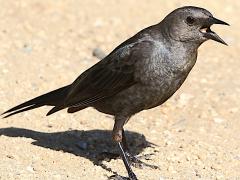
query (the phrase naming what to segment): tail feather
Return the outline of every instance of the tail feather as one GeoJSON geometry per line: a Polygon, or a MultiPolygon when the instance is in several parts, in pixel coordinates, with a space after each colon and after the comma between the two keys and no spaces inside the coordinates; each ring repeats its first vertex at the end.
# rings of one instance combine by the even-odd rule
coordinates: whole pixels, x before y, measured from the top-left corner
{"type": "Polygon", "coordinates": [[[48,117],[50,115],[65,108],[65,106],[63,105],[59,105],[61,106],[56,106],[51,109],[47,114],[48,117]]]}
{"type": "Polygon", "coordinates": [[[50,92],[37,97],[21,104],[10,109],[3,113],[2,114],[2,115],[9,114],[5,116],[3,117],[6,118],[19,113],[37,108],[45,105],[56,106],[63,106],[64,103],[63,102],[66,96],[69,89],[70,85],[68,85],[50,92]]]}
{"type": "MultiPolygon", "coordinates": [[[[3,117],[3,118],[7,118],[13,115],[26,111],[37,108],[43,106],[41,105],[32,105],[34,106],[29,106],[25,108],[19,109],[21,110],[14,111],[11,113],[3,117]]],[[[4,112],[3,114],[5,114],[4,112]]]]}

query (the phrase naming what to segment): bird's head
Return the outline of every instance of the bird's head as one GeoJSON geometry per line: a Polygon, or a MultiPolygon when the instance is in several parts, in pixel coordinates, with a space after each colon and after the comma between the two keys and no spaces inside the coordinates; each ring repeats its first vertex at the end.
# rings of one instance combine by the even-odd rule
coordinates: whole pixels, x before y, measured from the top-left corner
{"type": "Polygon", "coordinates": [[[186,7],[182,7],[175,10],[168,15],[167,15],[163,21],[165,33],[167,33],[169,37],[175,40],[183,42],[192,42],[200,45],[201,44],[206,41],[210,39],[221,43],[227,45],[217,34],[210,29],[210,27],[214,24],[216,24],[229,25],[229,24],[225,22],[214,17],[213,16],[210,12],[205,9],[197,7],[187,6],[186,7]]]}

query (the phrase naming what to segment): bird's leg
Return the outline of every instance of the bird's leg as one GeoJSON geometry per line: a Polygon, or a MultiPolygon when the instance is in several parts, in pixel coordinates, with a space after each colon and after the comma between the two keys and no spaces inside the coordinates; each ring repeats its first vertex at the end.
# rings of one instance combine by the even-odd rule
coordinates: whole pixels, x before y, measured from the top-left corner
{"type": "MultiPolygon", "coordinates": [[[[105,152],[103,152],[99,154],[97,159],[99,160],[97,161],[104,161],[102,160],[109,161],[112,159],[116,159],[121,158],[119,153],[105,152]]],[[[125,152],[129,152],[128,146],[127,143],[125,133],[123,128],[122,133],[122,143],[123,149],[125,152]]]]}
{"type": "Polygon", "coordinates": [[[129,150],[126,137],[124,129],[122,129],[122,140],[123,148],[125,152],[129,152],[129,150]]]}
{"type": "MultiPolygon", "coordinates": [[[[104,161],[102,160],[106,161],[110,161],[112,159],[116,159],[121,158],[119,153],[105,152],[101,152],[103,153],[98,154],[98,161],[104,161]]],[[[126,135],[125,137],[124,129],[122,129],[122,135],[120,133],[120,136],[122,136],[122,141],[123,150],[126,152],[128,152],[128,148],[126,140],[126,135]]]]}
{"type": "Polygon", "coordinates": [[[127,119],[128,118],[116,118],[113,130],[113,139],[116,143],[117,142],[120,152],[121,157],[124,163],[126,169],[128,173],[130,180],[137,180],[137,178],[135,174],[134,173],[131,168],[128,160],[127,155],[124,148],[122,147],[125,146],[126,144],[125,138],[124,142],[124,146],[123,144],[123,126],[127,119]]]}
{"type": "Polygon", "coordinates": [[[120,153],[126,169],[128,173],[130,180],[137,180],[137,178],[133,171],[132,170],[128,161],[127,155],[126,152],[124,152],[122,145],[122,143],[120,142],[118,142],[118,146],[120,150],[120,153]]]}

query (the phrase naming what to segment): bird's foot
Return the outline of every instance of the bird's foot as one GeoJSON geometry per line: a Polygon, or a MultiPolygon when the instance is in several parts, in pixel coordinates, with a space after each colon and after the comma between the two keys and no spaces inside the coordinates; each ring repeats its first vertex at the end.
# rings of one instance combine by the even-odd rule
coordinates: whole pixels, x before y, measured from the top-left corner
{"type": "Polygon", "coordinates": [[[112,172],[115,174],[109,177],[108,176],[108,180],[138,180],[136,176],[133,172],[129,172],[129,177],[126,177],[118,175],[115,171],[114,173],[110,168],[107,168],[103,163],[102,165],[102,161],[108,161],[108,162],[112,159],[118,159],[122,157],[120,155],[116,153],[107,152],[103,152],[101,153],[97,156],[98,162],[97,164],[102,166],[102,167],[110,172],[112,172]]]}
{"type": "Polygon", "coordinates": [[[128,180],[131,178],[121,176],[119,175],[113,175],[109,177],[108,180],[128,180]]]}
{"type": "Polygon", "coordinates": [[[157,166],[146,163],[140,160],[140,157],[142,160],[142,158],[147,160],[151,159],[148,157],[152,155],[152,154],[145,155],[137,157],[138,156],[134,156],[129,153],[126,153],[128,159],[130,163],[133,167],[143,169],[144,167],[148,167],[154,169],[159,169],[159,167],[157,166]]]}
{"type": "MultiPolygon", "coordinates": [[[[145,160],[149,160],[153,159],[152,156],[156,155],[154,153],[150,153],[148,154],[138,155],[137,158],[143,160],[141,159],[145,160]]],[[[136,156],[135,155],[135,157],[136,157],[136,156]]]]}
{"type": "Polygon", "coordinates": [[[115,174],[115,175],[110,176],[108,179],[109,180],[138,180],[135,174],[132,174],[131,177],[126,177],[115,174]]]}
{"type": "MultiPolygon", "coordinates": [[[[159,167],[154,165],[151,165],[142,161],[143,160],[148,160],[152,159],[151,156],[155,154],[146,154],[139,156],[135,156],[127,152],[126,154],[130,164],[134,167],[137,168],[143,169],[145,167],[149,167],[153,169],[159,169],[159,167]]],[[[117,153],[105,152],[100,153],[97,157],[98,161],[106,161],[108,162],[113,159],[117,159],[121,158],[119,154],[117,153]]]]}

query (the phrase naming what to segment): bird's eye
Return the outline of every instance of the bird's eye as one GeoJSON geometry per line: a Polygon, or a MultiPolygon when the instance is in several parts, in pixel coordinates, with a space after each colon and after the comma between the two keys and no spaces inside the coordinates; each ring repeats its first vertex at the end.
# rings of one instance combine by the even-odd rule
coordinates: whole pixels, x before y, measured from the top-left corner
{"type": "Polygon", "coordinates": [[[195,20],[193,17],[190,16],[189,15],[186,19],[187,24],[192,25],[194,24],[195,20]]]}

